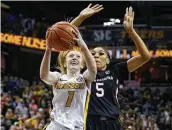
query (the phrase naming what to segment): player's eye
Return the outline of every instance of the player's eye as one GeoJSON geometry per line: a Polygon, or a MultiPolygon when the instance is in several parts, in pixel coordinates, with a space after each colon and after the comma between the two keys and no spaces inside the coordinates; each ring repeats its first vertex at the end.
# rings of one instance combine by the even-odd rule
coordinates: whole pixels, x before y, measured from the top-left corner
{"type": "Polygon", "coordinates": [[[93,56],[97,53],[94,52],[91,52],[91,53],[93,56]]]}
{"type": "Polygon", "coordinates": [[[70,54],[69,56],[70,58],[74,57],[74,54],[70,54]]]}
{"type": "Polygon", "coordinates": [[[106,53],[100,52],[99,55],[101,56],[105,54],[106,53]]]}
{"type": "Polygon", "coordinates": [[[79,55],[77,55],[77,58],[81,58],[81,56],[79,55]]]}

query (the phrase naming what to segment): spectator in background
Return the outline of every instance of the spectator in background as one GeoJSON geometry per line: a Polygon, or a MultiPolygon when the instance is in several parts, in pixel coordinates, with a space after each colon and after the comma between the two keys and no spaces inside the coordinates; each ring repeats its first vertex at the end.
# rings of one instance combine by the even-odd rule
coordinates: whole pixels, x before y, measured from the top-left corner
{"type": "Polygon", "coordinates": [[[143,106],[143,114],[149,116],[153,115],[152,114],[152,106],[149,100],[147,101],[146,102],[143,106]]]}
{"type": "Polygon", "coordinates": [[[24,99],[20,99],[20,102],[19,100],[17,107],[15,108],[19,110],[19,115],[26,116],[28,117],[29,113],[29,111],[24,101],[22,100],[24,99]]]}
{"type": "Polygon", "coordinates": [[[30,104],[29,105],[29,109],[32,111],[37,111],[38,107],[37,103],[36,103],[35,99],[32,99],[30,104]]]}

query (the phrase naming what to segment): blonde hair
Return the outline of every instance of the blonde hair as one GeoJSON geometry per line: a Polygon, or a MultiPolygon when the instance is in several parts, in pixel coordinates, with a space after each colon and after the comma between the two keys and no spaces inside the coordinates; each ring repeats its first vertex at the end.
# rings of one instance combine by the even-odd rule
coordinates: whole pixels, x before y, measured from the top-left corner
{"type": "MultiPolygon", "coordinates": [[[[60,69],[63,74],[68,72],[67,71],[67,70],[65,65],[66,61],[65,62],[67,54],[71,51],[77,51],[81,52],[81,48],[77,46],[74,46],[72,50],[63,51],[59,53],[58,58],[58,65],[60,69]]],[[[84,67],[84,59],[82,59],[82,64],[84,67]]]]}

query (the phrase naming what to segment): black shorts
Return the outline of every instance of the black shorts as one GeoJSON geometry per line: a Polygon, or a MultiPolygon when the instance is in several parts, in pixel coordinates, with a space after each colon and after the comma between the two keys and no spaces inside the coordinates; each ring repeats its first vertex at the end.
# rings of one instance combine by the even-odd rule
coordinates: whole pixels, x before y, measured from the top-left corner
{"type": "Polygon", "coordinates": [[[120,123],[119,118],[111,118],[100,116],[87,116],[86,130],[122,130],[121,124],[120,123]]]}

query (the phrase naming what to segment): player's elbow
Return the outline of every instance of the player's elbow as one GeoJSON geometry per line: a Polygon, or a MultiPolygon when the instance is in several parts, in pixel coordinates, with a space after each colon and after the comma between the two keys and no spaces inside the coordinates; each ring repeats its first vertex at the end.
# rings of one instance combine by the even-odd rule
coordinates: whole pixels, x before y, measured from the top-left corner
{"type": "Polygon", "coordinates": [[[42,73],[40,73],[40,79],[43,81],[45,81],[47,77],[48,76],[42,73]]]}
{"type": "Polygon", "coordinates": [[[45,79],[45,77],[40,75],[40,78],[43,82],[45,79]]]}
{"type": "Polygon", "coordinates": [[[49,84],[49,83],[46,76],[42,75],[40,75],[40,78],[44,83],[49,84]]]}
{"type": "Polygon", "coordinates": [[[148,53],[143,56],[145,62],[147,62],[151,59],[151,55],[148,53]]]}

